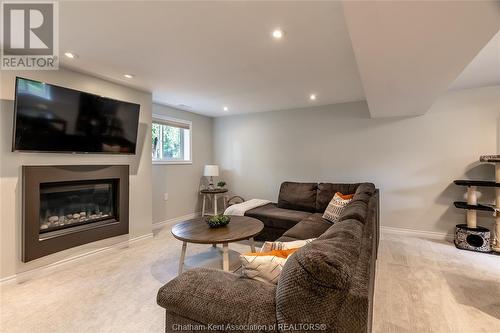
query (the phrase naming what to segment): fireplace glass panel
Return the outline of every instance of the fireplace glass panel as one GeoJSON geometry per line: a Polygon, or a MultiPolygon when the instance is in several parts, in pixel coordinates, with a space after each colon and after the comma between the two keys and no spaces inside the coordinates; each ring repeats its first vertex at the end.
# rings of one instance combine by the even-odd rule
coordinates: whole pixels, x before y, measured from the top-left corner
{"type": "Polygon", "coordinates": [[[117,183],[113,180],[100,180],[98,181],[54,183],[44,183],[40,185],[40,233],[44,233],[99,222],[112,222],[117,221],[117,183]]]}

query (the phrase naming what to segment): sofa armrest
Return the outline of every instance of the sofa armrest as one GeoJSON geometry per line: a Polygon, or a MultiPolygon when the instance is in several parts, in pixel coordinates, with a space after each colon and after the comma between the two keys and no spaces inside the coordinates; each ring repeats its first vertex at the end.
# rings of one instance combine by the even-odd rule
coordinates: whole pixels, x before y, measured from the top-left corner
{"type": "MultiPolygon", "coordinates": [[[[202,268],[197,268],[185,272],[162,287],[159,291],[157,297],[158,304],[166,309],[167,313],[176,315],[206,325],[249,325],[262,325],[270,327],[276,324],[276,308],[275,304],[276,286],[255,280],[244,278],[238,275],[222,271],[202,268]]],[[[172,325],[177,323],[168,321],[166,325],[172,325]]]]}

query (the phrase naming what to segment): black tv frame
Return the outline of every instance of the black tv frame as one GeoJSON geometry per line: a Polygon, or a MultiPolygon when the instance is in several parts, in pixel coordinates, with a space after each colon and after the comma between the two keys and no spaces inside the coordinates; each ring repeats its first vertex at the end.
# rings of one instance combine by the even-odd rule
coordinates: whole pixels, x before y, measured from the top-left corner
{"type": "Polygon", "coordinates": [[[50,153],[54,154],[91,155],[136,155],[137,151],[139,129],[140,119],[140,111],[141,105],[136,103],[120,100],[115,99],[83,91],[61,86],[27,78],[23,77],[16,76],[15,85],[14,107],[13,118],[12,145],[12,152],[25,153],[50,153]],[[17,109],[17,95],[18,81],[19,79],[46,84],[58,88],[65,89],[76,92],[81,93],[89,94],[90,95],[108,99],[108,100],[135,105],[138,107],[138,122],[137,122],[135,146],[134,152],[129,153],[115,152],[95,152],[73,151],[57,151],[35,150],[20,150],[16,149],[15,145],[16,131],[17,109]]]}

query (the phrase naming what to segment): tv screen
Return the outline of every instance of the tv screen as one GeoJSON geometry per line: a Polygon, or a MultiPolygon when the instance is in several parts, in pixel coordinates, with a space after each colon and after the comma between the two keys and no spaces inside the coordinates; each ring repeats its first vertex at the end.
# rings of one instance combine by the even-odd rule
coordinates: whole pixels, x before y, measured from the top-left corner
{"type": "Polygon", "coordinates": [[[116,100],[96,95],[32,80],[16,77],[16,84],[13,151],[87,153],[135,154],[136,146],[140,105],[116,100]]]}

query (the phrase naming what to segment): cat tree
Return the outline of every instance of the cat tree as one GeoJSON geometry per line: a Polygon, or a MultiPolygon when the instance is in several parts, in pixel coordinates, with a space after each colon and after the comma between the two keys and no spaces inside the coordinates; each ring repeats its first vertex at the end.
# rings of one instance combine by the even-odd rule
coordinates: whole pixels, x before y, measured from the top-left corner
{"type": "Polygon", "coordinates": [[[458,201],[454,203],[455,207],[467,210],[467,224],[460,224],[456,226],[455,235],[455,244],[458,248],[482,252],[495,252],[500,253],[500,155],[480,156],[480,162],[495,163],[495,181],[458,180],[454,181],[455,185],[467,186],[467,202],[458,201]],[[478,187],[493,187],[496,191],[496,199],[494,205],[490,205],[478,204],[477,199],[478,199],[477,190],[478,187]],[[492,212],[496,221],[493,234],[486,228],[477,225],[477,211],[485,211],[492,212]]]}

